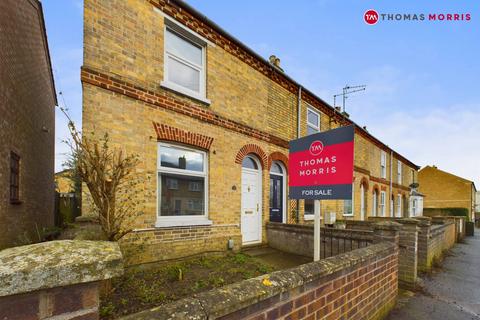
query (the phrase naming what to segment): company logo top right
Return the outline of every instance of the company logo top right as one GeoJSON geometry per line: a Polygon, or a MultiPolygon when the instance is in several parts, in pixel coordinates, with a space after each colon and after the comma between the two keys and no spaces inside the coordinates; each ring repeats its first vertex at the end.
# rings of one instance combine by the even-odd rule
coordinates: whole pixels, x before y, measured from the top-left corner
{"type": "Polygon", "coordinates": [[[436,21],[442,22],[459,21],[467,22],[471,21],[471,13],[378,13],[375,9],[370,9],[364,12],[363,18],[365,23],[369,25],[374,25],[381,21],[389,22],[408,21],[420,22],[429,21],[435,22],[436,21]]]}

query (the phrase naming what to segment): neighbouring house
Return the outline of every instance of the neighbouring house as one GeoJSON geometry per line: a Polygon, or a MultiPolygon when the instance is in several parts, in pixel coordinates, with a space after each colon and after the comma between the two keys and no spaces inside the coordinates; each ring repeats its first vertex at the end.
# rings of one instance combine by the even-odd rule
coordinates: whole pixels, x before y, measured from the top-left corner
{"type": "Polygon", "coordinates": [[[71,177],[71,171],[70,169],[66,169],[59,172],[55,173],[55,191],[61,194],[65,194],[74,193],[76,189],[74,180],[71,177]]]}
{"type": "Polygon", "coordinates": [[[480,191],[477,191],[475,195],[475,221],[480,220],[480,191]]]}
{"type": "Polygon", "coordinates": [[[41,3],[37,0],[1,0],[0,6],[0,162],[0,249],[32,241],[38,241],[42,228],[52,226],[54,222],[54,140],[56,95],[41,3]]]}
{"type": "Polygon", "coordinates": [[[81,71],[83,90],[83,132],[95,132],[97,137],[108,131],[112,143],[140,156],[141,163],[136,171],[145,178],[145,205],[129,242],[135,234],[143,240],[141,262],[182,257],[205,251],[226,250],[228,242],[237,248],[266,242],[265,226],[268,221],[309,224],[319,203],[314,201],[289,201],[287,192],[288,170],[288,142],[297,137],[346,125],[355,125],[355,168],[353,186],[353,199],[349,201],[321,201],[322,212],[334,214],[338,219],[365,219],[369,216],[408,216],[411,190],[410,185],[416,182],[419,167],[395,151],[287,75],[281,68],[279,59],[273,56],[265,60],[203,15],[182,1],[141,0],[137,1],[84,0],[84,64],[81,71]]]}
{"type": "Polygon", "coordinates": [[[473,181],[468,180],[439,169],[435,166],[426,166],[419,171],[418,177],[420,186],[419,191],[425,195],[424,206],[425,209],[463,208],[467,209],[470,219],[474,218],[475,207],[476,187],[473,181]]]}

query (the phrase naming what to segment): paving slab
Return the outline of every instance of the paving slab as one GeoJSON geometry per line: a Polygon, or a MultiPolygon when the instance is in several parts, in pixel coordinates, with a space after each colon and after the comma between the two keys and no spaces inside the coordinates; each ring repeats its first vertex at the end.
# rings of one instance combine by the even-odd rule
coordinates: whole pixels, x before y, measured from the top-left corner
{"type": "Polygon", "coordinates": [[[416,294],[410,294],[403,292],[400,296],[397,305],[387,318],[389,320],[438,320],[455,320],[480,319],[480,229],[475,229],[475,237],[466,237],[464,243],[458,243],[449,253],[443,262],[441,267],[428,276],[423,277],[424,289],[416,294]]]}

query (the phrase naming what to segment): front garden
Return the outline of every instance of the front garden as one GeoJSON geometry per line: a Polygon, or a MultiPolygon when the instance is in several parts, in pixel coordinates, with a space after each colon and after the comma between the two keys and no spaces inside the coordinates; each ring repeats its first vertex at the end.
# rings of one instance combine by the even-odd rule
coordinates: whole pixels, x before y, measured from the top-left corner
{"type": "Polygon", "coordinates": [[[111,290],[101,297],[100,315],[102,319],[112,319],[168,303],[201,292],[257,276],[277,270],[278,266],[264,262],[261,258],[251,257],[242,253],[230,253],[226,255],[214,255],[191,258],[187,260],[152,266],[145,266],[127,269],[122,277],[113,279],[111,290]]]}

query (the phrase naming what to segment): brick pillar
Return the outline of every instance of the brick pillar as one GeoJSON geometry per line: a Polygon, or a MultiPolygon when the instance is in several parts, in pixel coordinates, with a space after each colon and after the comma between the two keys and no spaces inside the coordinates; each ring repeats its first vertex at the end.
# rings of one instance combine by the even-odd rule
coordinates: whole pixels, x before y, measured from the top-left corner
{"type": "Polygon", "coordinates": [[[399,244],[399,284],[402,286],[410,289],[415,287],[417,281],[418,243],[419,221],[414,219],[408,219],[403,219],[397,221],[403,225],[400,231],[399,244]]]}
{"type": "Polygon", "coordinates": [[[398,247],[399,241],[399,232],[402,225],[396,222],[388,221],[384,221],[373,224],[373,231],[374,233],[373,238],[373,242],[378,243],[386,241],[395,243],[398,247]]]}
{"type": "Polygon", "coordinates": [[[418,257],[417,272],[426,272],[430,270],[431,264],[428,257],[429,253],[429,248],[428,244],[431,237],[431,226],[432,222],[430,217],[416,217],[415,219],[419,221],[418,228],[419,228],[418,237],[418,257]]]}

